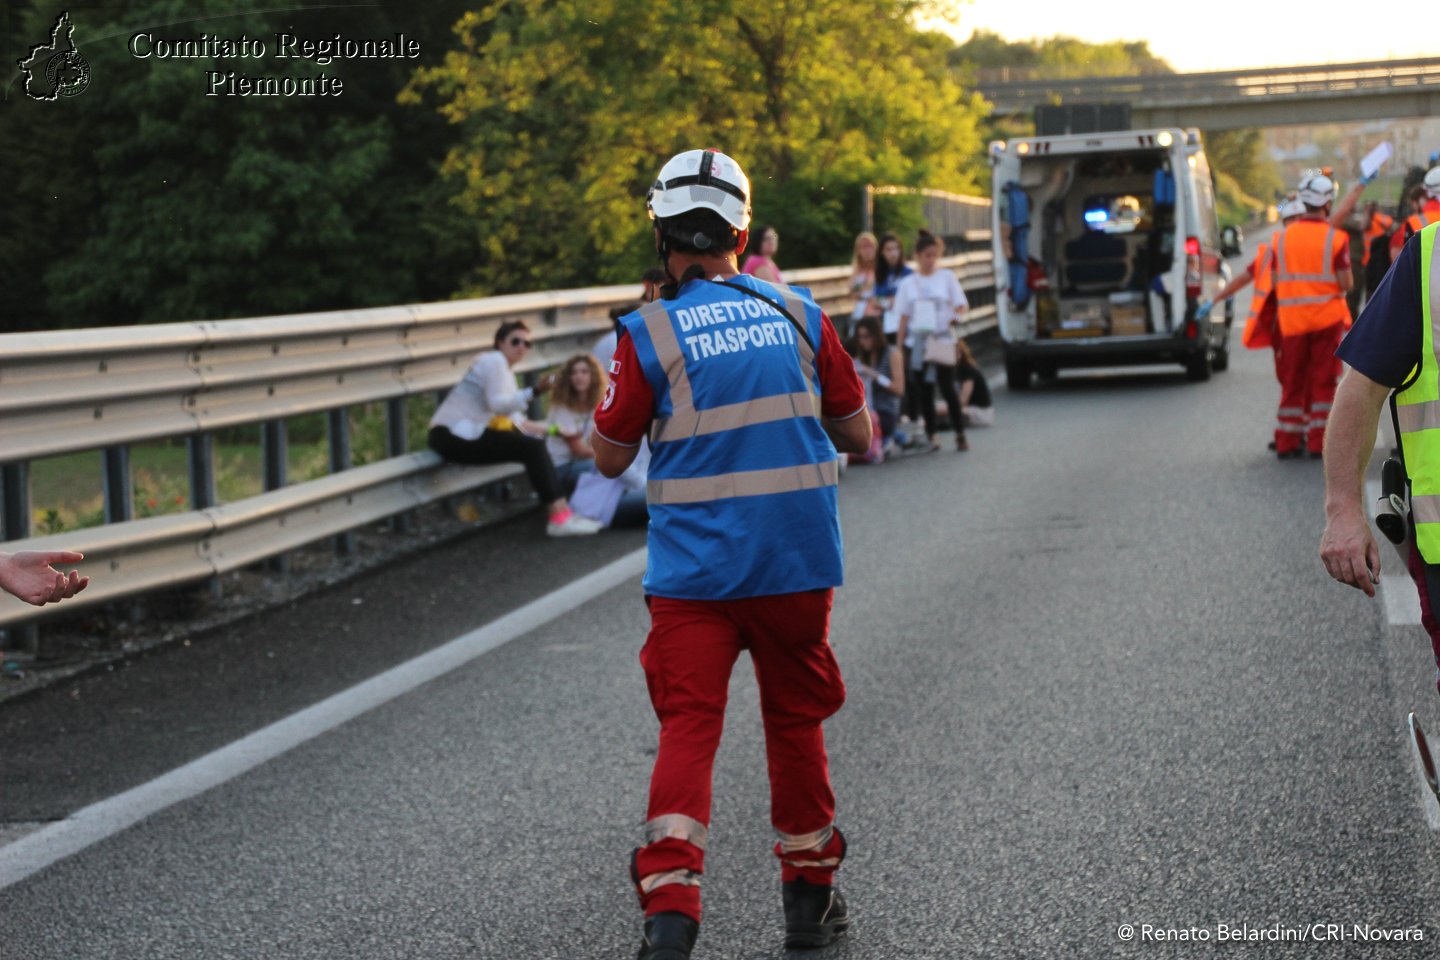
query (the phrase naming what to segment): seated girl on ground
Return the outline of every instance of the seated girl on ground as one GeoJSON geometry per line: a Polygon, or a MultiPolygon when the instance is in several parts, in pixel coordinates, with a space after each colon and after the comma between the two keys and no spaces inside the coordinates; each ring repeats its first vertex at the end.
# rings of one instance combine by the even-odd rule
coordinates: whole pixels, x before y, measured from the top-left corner
{"type": "Polygon", "coordinates": [[[576,354],[567,359],[559,371],[550,399],[546,445],[564,491],[573,491],[578,476],[593,469],[594,455],[590,442],[595,410],[605,391],[606,377],[595,357],[589,354],[576,354]]]}

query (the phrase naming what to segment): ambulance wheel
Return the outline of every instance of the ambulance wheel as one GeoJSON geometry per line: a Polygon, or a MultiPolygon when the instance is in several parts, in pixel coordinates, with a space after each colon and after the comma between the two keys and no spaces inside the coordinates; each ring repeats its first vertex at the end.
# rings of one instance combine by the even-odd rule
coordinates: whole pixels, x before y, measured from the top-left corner
{"type": "Polygon", "coordinates": [[[1022,361],[1012,360],[1006,360],[1006,372],[1007,386],[1012,390],[1025,390],[1030,387],[1032,370],[1029,364],[1022,361]]]}
{"type": "Polygon", "coordinates": [[[1212,369],[1216,372],[1223,372],[1228,369],[1229,359],[1228,346],[1221,348],[1215,352],[1212,364],[1212,369]]]}
{"type": "Polygon", "coordinates": [[[1213,368],[1210,350],[1202,350],[1187,361],[1186,368],[1187,379],[1193,382],[1202,382],[1210,380],[1213,368]]]}

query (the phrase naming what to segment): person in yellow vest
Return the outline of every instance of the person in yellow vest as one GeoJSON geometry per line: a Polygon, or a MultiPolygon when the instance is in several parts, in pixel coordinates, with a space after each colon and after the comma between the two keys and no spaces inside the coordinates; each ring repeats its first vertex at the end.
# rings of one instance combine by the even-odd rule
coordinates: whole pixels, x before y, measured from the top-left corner
{"type": "Polygon", "coordinates": [[[1335,205],[1335,181],[1321,173],[1303,178],[1296,193],[1307,211],[1277,235],[1271,255],[1279,343],[1278,372],[1282,386],[1274,438],[1274,451],[1282,460],[1303,456],[1302,444],[1315,459],[1322,455],[1325,429],[1340,373],[1335,351],[1352,320],[1345,294],[1354,288],[1348,235],[1339,227],[1348,217],[1365,185],[1358,182],[1339,204],[1335,205]]]}
{"type": "Polygon", "coordinates": [[[1440,323],[1440,224],[1431,224],[1408,241],[1337,352],[1348,368],[1338,390],[1325,442],[1326,524],[1319,548],[1322,561],[1331,577],[1374,596],[1380,573],[1380,555],[1364,509],[1364,475],[1374,447],[1377,424],[1386,398],[1390,397],[1410,494],[1408,567],[1421,599],[1422,620],[1440,668],[1440,627],[1433,604],[1440,598],[1440,430],[1440,381],[1440,338],[1434,327],[1440,323]]]}
{"type": "Polygon", "coordinates": [[[1412,213],[1398,225],[1391,237],[1390,248],[1393,261],[1409,238],[1430,224],[1440,221],[1440,165],[1430,169],[1425,175],[1422,185],[1423,192],[1420,209],[1412,213]]]}

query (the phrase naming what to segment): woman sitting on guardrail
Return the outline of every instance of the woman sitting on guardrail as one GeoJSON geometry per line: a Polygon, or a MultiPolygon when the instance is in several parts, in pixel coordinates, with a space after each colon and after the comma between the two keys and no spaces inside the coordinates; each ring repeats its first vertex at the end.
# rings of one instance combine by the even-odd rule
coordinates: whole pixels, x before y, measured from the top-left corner
{"type": "Polygon", "coordinates": [[[519,320],[502,323],[495,336],[495,350],[479,354],[463,378],[451,391],[430,421],[428,445],[446,461],[470,466],[515,462],[523,465],[532,485],[549,510],[548,536],[592,535],[601,529],[601,524],[573,512],[568,505],[545,441],[545,427],[525,419],[524,414],[536,394],[548,391],[556,380],[552,374],[542,378],[534,388],[519,388],[512,369],[533,346],[527,326],[519,320]]]}

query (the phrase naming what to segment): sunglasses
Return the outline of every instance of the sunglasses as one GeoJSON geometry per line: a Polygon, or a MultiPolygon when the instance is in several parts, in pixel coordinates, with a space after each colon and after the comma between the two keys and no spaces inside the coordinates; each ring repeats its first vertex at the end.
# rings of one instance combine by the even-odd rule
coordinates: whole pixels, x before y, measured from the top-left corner
{"type": "Polygon", "coordinates": [[[510,346],[521,346],[529,348],[533,345],[531,340],[522,338],[523,337],[511,337],[508,342],[510,346]]]}

